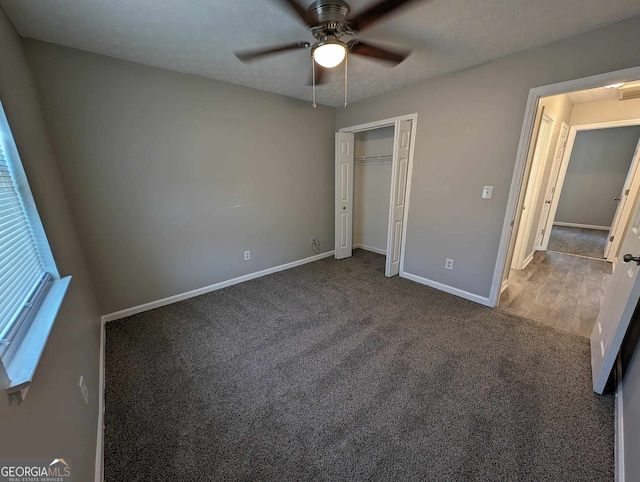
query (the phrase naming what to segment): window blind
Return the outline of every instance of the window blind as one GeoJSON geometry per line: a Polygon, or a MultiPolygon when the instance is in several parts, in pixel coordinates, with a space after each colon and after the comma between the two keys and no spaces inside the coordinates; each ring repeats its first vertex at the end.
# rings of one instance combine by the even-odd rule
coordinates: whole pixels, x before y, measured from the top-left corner
{"type": "Polygon", "coordinates": [[[48,281],[48,276],[44,269],[35,245],[28,219],[21,201],[17,187],[11,172],[11,167],[0,146],[0,343],[7,345],[23,321],[27,318],[30,308],[35,305],[37,296],[43,291],[43,285],[48,281]]]}

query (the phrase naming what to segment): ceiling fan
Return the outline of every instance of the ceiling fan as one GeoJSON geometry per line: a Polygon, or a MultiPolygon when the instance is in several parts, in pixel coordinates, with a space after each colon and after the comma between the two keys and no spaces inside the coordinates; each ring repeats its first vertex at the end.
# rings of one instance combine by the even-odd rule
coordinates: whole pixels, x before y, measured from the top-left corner
{"type": "Polygon", "coordinates": [[[326,69],[331,69],[345,62],[345,107],[347,103],[347,67],[348,55],[352,54],[386,62],[394,66],[405,60],[411,51],[390,50],[355,39],[345,42],[340,39],[344,36],[354,36],[398,9],[411,3],[415,3],[419,0],[381,0],[354,16],[350,16],[351,7],[344,0],[316,0],[306,9],[296,0],[277,0],[292,11],[310,30],[316,42],[302,41],[258,50],[238,52],[234,54],[243,62],[251,62],[275,54],[296,50],[311,49],[312,65],[313,104],[315,108],[315,85],[326,83],[326,69]],[[316,71],[316,64],[320,67],[316,71]]]}

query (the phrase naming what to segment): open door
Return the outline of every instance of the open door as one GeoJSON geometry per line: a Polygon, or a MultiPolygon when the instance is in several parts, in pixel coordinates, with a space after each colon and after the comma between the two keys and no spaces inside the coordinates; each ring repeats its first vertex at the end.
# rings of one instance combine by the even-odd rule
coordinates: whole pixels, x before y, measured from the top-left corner
{"type": "Polygon", "coordinates": [[[602,394],[613,367],[631,319],[634,312],[640,296],[640,278],[638,274],[640,270],[640,203],[635,203],[633,218],[624,236],[621,253],[625,253],[622,263],[615,269],[604,297],[601,309],[591,335],[591,353],[593,384],[593,388],[596,393],[602,394]]]}
{"type": "MultiPolygon", "coordinates": [[[[538,250],[546,251],[549,241],[555,215],[555,210],[552,214],[552,205],[557,192],[557,184],[567,142],[569,131],[569,124],[562,122],[559,138],[545,195],[536,242],[536,246],[538,250]]],[[[557,209],[557,202],[555,206],[557,209]]]]}
{"type": "Polygon", "coordinates": [[[400,120],[396,121],[394,147],[392,167],[392,178],[388,232],[385,276],[391,277],[399,274],[404,215],[406,196],[406,191],[412,126],[411,121],[400,120]]]}
{"type": "Polygon", "coordinates": [[[640,181],[638,178],[638,165],[640,162],[640,140],[637,146],[621,193],[619,197],[613,200],[618,203],[605,248],[604,257],[611,262],[615,262],[618,249],[626,228],[626,221],[629,217],[631,213],[632,207],[638,193],[638,185],[640,181]]]}
{"type": "Polygon", "coordinates": [[[551,145],[551,140],[555,118],[543,108],[543,110],[530,168],[522,205],[521,217],[519,222],[511,268],[520,270],[525,268],[532,258],[536,248],[535,241],[536,236],[532,236],[533,231],[538,226],[534,226],[533,215],[539,198],[544,168],[551,145]]]}
{"type": "Polygon", "coordinates": [[[338,132],[336,135],[336,143],[335,154],[336,158],[335,179],[335,259],[341,259],[352,256],[353,193],[354,151],[354,135],[349,133],[344,133],[338,132]]]}

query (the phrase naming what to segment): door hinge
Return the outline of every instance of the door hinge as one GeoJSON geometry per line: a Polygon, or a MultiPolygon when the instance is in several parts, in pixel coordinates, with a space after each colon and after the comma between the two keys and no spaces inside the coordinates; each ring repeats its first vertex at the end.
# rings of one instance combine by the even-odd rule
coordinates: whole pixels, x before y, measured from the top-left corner
{"type": "Polygon", "coordinates": [[[542,237],[544,237],[545,231],[545,229],[542,229],[541,234],[542,237]]]}
{"type": "Polygon", "coordinates": [[[628,196],[630,191],[628,188],[626,191],[625,189],[624,195],[627,196],[628,196]]]}
{"type": "Polygon", "coordinates": [[[615,236],[611,236],[609,239],[610,243],[611,242],[613,241],[615,236]]]}
{"type": "Polygon", "coordinates": [[[513,227],[514,225],[514,220],[511,220],[510,225],[510,227],[513,227]]]}

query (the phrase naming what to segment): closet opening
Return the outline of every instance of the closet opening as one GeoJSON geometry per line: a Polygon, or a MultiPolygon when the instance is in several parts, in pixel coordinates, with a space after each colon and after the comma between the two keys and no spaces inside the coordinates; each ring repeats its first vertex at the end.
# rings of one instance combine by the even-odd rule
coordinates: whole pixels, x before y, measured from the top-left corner
{"type": "Polygon", "coordinates": [[[386,259],[385,276],[390,277],[402,274],[404,244],[414,143],[417,114],[341,129],[336,135],[335,236],[335,258],[340,259],[351,257],[354,249],[360,249],[384,255],[386,259]]]}

